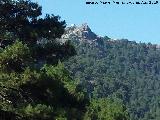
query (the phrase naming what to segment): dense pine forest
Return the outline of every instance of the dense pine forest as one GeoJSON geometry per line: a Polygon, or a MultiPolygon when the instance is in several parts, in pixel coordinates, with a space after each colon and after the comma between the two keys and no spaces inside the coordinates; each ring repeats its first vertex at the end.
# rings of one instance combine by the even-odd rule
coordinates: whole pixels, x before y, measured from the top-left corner
{"type": "Polygon", "coordinates": [[[68,28],[65,20],[61,19],[59,15],[51,15],[47,14],[42,16],[42,6],[30,0],[0,0],[0,120],[160,120],[160,46],[155,44],[147,43],[139,43],[125,39],[117,39],[115,40],[106,36],[102,37],[95,34],[86,23],[79,27],[78,28],[75,24],[68,28]]]}
{"type": "MultiPolygon", "coordinates": [[[[66,22],[60,19],[60,16],[50,15],[48,14],[44,17],[42,17],[42,7],[37,3],[27,0],[0,0],[0,120],[130,120],[130,116],[125,105],[120,97],[108,97],[113,93],[111,90],[103,89],[101,93],[100,83],[97,84],[95,96],[91,95],[93,91],[92,89],[85,88],[85,83],[90,81],[85,72],[77,70],[84,70],[81,68],[88,64],[81,64],[81,61],[76,61],[80,64],[77,66],[76,62],[68,64],[72,70],[75,69],[75,75],[80,73],[84,73],[84,78],[80,75],[78,75],[80,80],[72,78],[74,74],[68,71],[63,63],[76,54],[80,50],[84,49],[84,53],[87,48],[83,47],[80,49],[73,46],[69,40],[62,41],[61,36],[64,34],[66,26],[66,22]]],[[[99,79],[106,84],[111,84],[105,80],[107,79],[102,79],[104,75],[99,72],[96,76],[100,75],[99,79]]],[[[115,93],[121,87],[113,85],[115,93]]],[[[125,79],[120,83],[124,84],[125,79]]],[[[109,78],[113,78],[111,73],[109,78]]],[[[91,64],[96,64],[91,61],[90,60],[91,64]]],[[[157,103],[153,99],[154,103],[157,103]]],[[[150,99],[153,95],[152,93],[150,99]]]]}
{"type": "Polygon", "coordinates": [[[77,55],[69,59],[65,64],[66,67],[70,72],[73,78],[79,80],[84,89],[88,94],[88,99],[106,98],[113,99],[117,99],[121,100],[124,105],[126,106],[132,120],[160,120],[160,49],[159,45],[155,45],[150,43],[137,43],[133,41],[130,41],[126,39],[116,40],[111,39],[107,36],[103,37],[96,37],[96,35],[91,32],[90,28],[86,25],[82,25],[82,27],[77,28],[76,26],[68,28],[68,32],[66,32],[67,36],[71,41],[74,45],[77,51],[77,55]],[[80,32],[76,34],[77,29],[84,34],[79,38],[80,32]],[[91,39],[87,37],[94,34],[95,37],[91,39]]]}

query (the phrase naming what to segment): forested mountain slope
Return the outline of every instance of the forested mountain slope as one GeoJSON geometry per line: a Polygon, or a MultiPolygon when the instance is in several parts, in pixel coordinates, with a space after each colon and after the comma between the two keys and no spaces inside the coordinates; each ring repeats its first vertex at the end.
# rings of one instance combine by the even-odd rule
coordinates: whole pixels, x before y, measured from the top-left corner
{"type": "MultiPolygon", "coordinates": [[[[36,1],[36,3],[29,0],[0,0],[0,120],[103,120],[130,120],[129,115],[124,105],[121,100],[115,99],[104,98],[94,99],[88,99],[86,92],[82,88],[78,81],[72,79],[62,62],[63,62],[75,54],[75,48],[67,41],[62,42],[59,38],[63,35],[66,26],[66,22],[61,20],[59,16],[51,15],[46,14],[46,16],[42,18],[42,8],[36,1]]],[[[96,36],[92,36],[92,38],[96,36]]]]}
{"type": "Polygon", "coordinates": [[[74,26],[67,28],[65,33],[62,37],[64,40],[69,38],[74,45],[77,51],[77,55],[69,59],[65,64],[66,68],[70,71],[73,78],[80,80],[82,85],[86,90],[90,98],[101,98],[105,97],[112,98],[120,98],[127,107],[132,119],[135,120],[160,120],[160,50],[158,45],[154,45],[150,43],[137,43],[133,41],[128,41],[127,39],[115,40],[111,39],[107,37],[100,37],[91,31],[87,24],[84,24],[80,27],[74,26]]]}

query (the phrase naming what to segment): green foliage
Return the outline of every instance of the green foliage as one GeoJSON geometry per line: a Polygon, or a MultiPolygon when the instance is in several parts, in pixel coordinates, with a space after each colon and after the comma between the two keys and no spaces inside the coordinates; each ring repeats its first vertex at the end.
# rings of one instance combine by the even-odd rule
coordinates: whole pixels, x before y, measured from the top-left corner
{"type": "Polygon", "coordinates": [[[44,120],[47,119],[45,120],[50,119],[50,115],[52,114],[53,110],[54,109],[49,106],[44,105],[40,104],[38,104],[35,106],[33,106],[29,104],[30,105],[28,105],[24,108],[22,108],[24,109],[20,111],[24,113],[22,114],[24,114],[28,117],[34,119],[38,119],[39,117],[39,119],[43,118],[44,120]]]}
{"type": "Polygon", "coordinates": [[[85,118],[87,120],[129,120],[129,117],[127,112],[122,104],[122,103],[108,99],[104,98],[100,98],[102,99],[95,99],[91,100],[91,102],[87,110],[85,118]]]}
{"type": "Polygon", "coordinates": [[[157,120],[159,115],[159,99],[160,89],[159,91],[160,83],[160,49],[155,45],[142,43],[138,43],[126,40],[104,40],[100,43],[94,42],[91,44],[85,41],[79,42],[79,38],[77,38],[77,41],[72,41],[75,46],[77,51],[77,55],[71,58],[67,61],[65,63],[66,68],[70,71],[73,78],[75,79],[79,79],[82,87],[86,89],[89,98],[117,98],[121,99],[126,106],[129,112],[132,119],[137,120],[150,119],[157,120]]]}
{"type": "MultiPolygon", "coordinates": [[[[1,50],[9,45],[10,45],[14,44],[17,39],[27,46],[31,52],[30,55],[34,60],[33,62],[40,66],[39,64],[40,62],[50,64],[57,64],[58,60],[63,60],[75,54],[75,52],[74,47],[69,43],[71,42],[67,41],[63,44],[59,39],[64,32],[64,30],[66,26],[65,21],[61,21],[59,16],[49,15],[47,14],[43,19],[41,16],[42,7],[37,4],[39,3],[32,2],[29,0],[1,0],[0,3],[0,48],[1,50]]],[[[16,61],[16,63],[20,62],[21,61],[16,61]]],[[[7,54],[12,54],[12,52],[11,52],[7,54]]],[[[15,48],[10,48],[13,49],[15,48]]]]}
{"type": "Polygon", "coordinates": [[[74,116],[73,119],[82,118],[83,112],[84,112],[87,101],[81,89],[78,89],[78,84],[69,76],[69,72],[65,69],[62,63],[57,61],[62,61],[71,56],[75,54],[74,48],[69,41],[62,43],[62,41],[56,38],[60,38],[64,31],[65,25],[65,21],[60,21],[60,17],[52,15],[47,15],[43,18],[40,17],[41,13],[41,7],[36,3],[32,2],[29,0],[1,0],[0,3],[0,101],[0,114],[5,114],[3,119],[12,119],[12,117],[16,119],[37,120],[44,119],[48,120],[52,120],[58,117],[61,118],[59,113],[66,113],[61,116],[67,119],[71,118],[70,114],[79,114],[79,116],[74,116]],[[40,42],[45,40],[45,43],[40,42]]]}
{"type": "MultiPolygon", "coordinates": [[[[0,101],[0,118],[3,120],[70,120],[83,120],[86,113],[89,118],[93,116],[98,116],[98,119],[106,118],[106,112],[109,117],[115,118],[120,116],[124,117],[124,111],[119,112],[122,110],[122,106],[116,107],[111,102],[111,106],[116,108],[117,112],[113,108],[114,114],[110,110],[106,110],[102,107],[103,105],[110,108],[108,104],[105,99],[101,100],[94,100],[90,102],[87,96],[82,87],[78,82],[73,80],[69,73],[61,62],[65,60],[76,53],[74,46],[73,46],[70,41],[63,42],[59,39],[64,32],[65,25],[65,21],[60,21],[60,17],[52,15],[46,15],[43,19],[41,16],[41,6],[29,0],[1,0],[0,3],[0,101]],[[92,109],[97,110],[97,106],[100,112],[96,113],[92,113],[92,109]],[[100,108],[98,107],[96,102],[100,103],[100,108]],[[87,114],[86,112],[87,108],[88,109],[87,114]]],[[[91,69],[87,69],[85,72],[91,71],[91,69]]],[[[85,66],[81,67],[84,69],[85,66]]],[[[100,42],[103,44],[103,41],[100,42]]]]}
{"type": "MultiPolygon", "coordinates": [[[[10,74],[6,73],[2,73],[0,82],[1,84],[1,88],[0,86],[1,91],[0,94],[2,95],[4,102],[1,102],[0,106],[2,110],[9,110],[19,115],[23,118],[32,119],[53,119],[59,116],[59,111],[61,114],[61,111],[65,111],[64,117],[68,119],[71,117],[70,114],[80,114],[79,117],[83,115],[83,109],[85,112],[85,107],[88,101],[87,100],[84,96],[85,96],[81,90],[82,89],[77,89],[78,84],[73,81],[63,66],[59,61],[59,64],[54,66],[45,66],[39,71],[34,71],[27,67],[24,71],[20,73],[12,72],[10,74]]],[[[79,116],[75,116],[74,115],[75,119],[79,116]]]]}
{"type": "Polygon", "coordinates": [[[48,120],[57,118],[61,119],[60,114],[63,110],[64,113],[63,118],[68,119],[72,118],[72,114],[79,114],[79,116],[73,116],[76,120],[78,117],[82,119],[83,111],[85,111],[85,107],[88,101],[78,85],[77,81],[73,81],[69,74],[69,72],[65,69],[63,64],[59,60],[58,64],[52,65],[47,64],[43,67],[39,69],[35,69],[34,64],[33,58],[31,57],[31,53],[29,47],[21,42],[16,41],[13,45],[7,46],[0,54],[1,58],[0,79],[0,94],[2,101],[0,104],[0,109],[6,111],[14,113],[16,116],[20,116],[20,119],[34,119],[32,120],[40,119],[44,119],[48,120]],[[9,63],[14,61],[13,66],[9,63]]]}
{"type": "MultiPolygon", "coordinates": [[[[59,21],[60,17],[58,16],[51,15],[47,15],[43,18],[39,17],[41,16],[42,7],[40,6],[36,3],[29,0],[1,0],[0,3],[0,23],[1,35],[5,36],[0,39],[5,41],[7,40],[9,44],[11,40],[13,44],[14,39],[11,38],[18,38],[28,44],[36,44],[37,40],[37,39],[46,38],[52,40],[50,39],[60,38],[64,31],[65,25],[65,21],[59,21]],[[8,35],[9,33],[10,37],[5,37],[6,33],[8,35]]],[[[6,43],[7,45],[7,42],[3,42],[6,43]]]]}
{"type": "Polygon", "coordinates": [[[0,54],[0,70],[14,71],[19,72],[23,70],[25,66],[29,65],[27,64],[31,58],[30,51],[26,44],[23,45],[22,42],[20,42],[16,41],[13,45],[7,46],[0,54]]]}

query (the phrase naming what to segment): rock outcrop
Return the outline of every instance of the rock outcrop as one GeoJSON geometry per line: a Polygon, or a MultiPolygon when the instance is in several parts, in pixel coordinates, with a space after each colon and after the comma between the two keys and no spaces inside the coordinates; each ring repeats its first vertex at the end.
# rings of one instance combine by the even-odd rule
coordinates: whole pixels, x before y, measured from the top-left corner
{"type": "Polygon", "coordinates": [[[83,24],[79,27],[77,27],[77,26],[73,24],[69,27],[67,27],[65,32],[63,36],[62,34],[62,39],[68,39],[68,38],[76,36],[77,37],[81,39],[86,40],[94,41],[100,38],[101,37],[99,37],[93,32],[92,32],[90,28],[87,24],[86,22],[85,24],[83,24]]]}

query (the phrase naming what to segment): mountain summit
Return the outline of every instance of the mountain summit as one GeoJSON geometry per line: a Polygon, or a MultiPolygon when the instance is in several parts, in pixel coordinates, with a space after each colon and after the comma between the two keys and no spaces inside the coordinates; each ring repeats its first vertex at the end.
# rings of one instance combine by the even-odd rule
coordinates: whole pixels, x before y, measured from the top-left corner
{"type": "Polygon", "coordinates": [[[85,23],[80,26],[76,26],[75,24],[73,24],[69,27],[67,27],[65,32],[63,36],[62,34],[62,38],[68,39],[69,38],[75,36],[81,39],[90,40],[94,40],[92,41],[99,39],[99,37],[93,32],[92,31],[88,25],[89,24],[85,23]]]}

